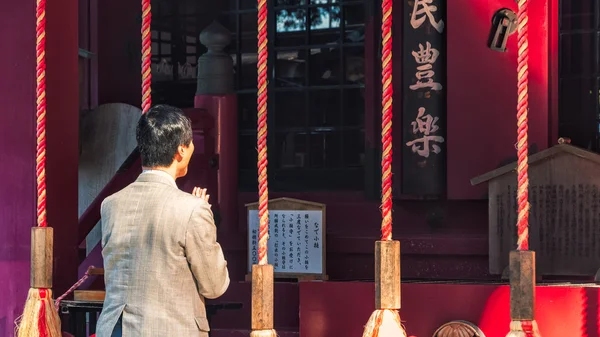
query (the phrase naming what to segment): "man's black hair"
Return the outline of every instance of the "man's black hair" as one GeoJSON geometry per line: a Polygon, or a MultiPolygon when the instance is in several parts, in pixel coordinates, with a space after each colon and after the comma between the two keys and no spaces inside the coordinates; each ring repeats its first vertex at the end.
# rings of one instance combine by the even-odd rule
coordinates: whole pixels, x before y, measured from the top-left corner
{"type": "Polygon", "coordinates": [[[148,110],[139,120],[136,132],[136,138],[143,165],[145,167],[167,167],[171,165],[180,145],[189,146],[192,140],[192,132],[190,120],[186,117],[181,109],[172,106],[164,105],[157,105],[148,110]]]}

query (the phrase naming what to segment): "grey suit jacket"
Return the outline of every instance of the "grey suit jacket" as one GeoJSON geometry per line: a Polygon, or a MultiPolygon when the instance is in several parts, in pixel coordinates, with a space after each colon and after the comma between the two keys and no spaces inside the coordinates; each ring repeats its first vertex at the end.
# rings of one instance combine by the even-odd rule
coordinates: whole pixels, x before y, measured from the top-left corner
{"type": "Polygon", "coordinates": [[[216,241],[216,229],[209,204],[201,199],[179,190],[171,178],[154,173],[142,173],[134,183],[104,200],[101,210],[102,222],[102,243],[105,274],[106,297],[97,327],[97,337],[110,337],[120,317],[122,316],[121,328],[123,337],[161,337],[170,336],[185,337],[192,336],[207,337],[209,329],[206,317],[205,298],[217,298],[225,292],[230,282],[226,263],[221,247],[216,241]]]}

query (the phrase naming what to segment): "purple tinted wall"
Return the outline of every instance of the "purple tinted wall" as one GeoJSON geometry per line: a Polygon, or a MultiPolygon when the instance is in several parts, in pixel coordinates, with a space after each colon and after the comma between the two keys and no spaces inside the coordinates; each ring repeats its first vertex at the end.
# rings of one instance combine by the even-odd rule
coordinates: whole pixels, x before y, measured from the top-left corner
{"type": "MultiPolygon", "coordinates": [[[[0,13],[0,44],[3,48],[0,58],[3,73],[0,77],[0,287],[0,336],[14,336],[14,321],[21,313],[29,286],[30,229],[35,223],[35,123],[35,1],[5,2],[0,13]]],[[[78,106],[77,49],[77,0],[56,0],[48,2],[47,13],[47,135],[47,180],[48,216],[49,224],[55,228],[55,274],[54,289],[59,293],[63,291],[75,280],[77,259],[75,242],[77,219],[78,106]]]]}
{"type": "Polygon", "coordinates": [[[34,93],[35,60],[34,47],[35,36],[34,1],[6,2],[0,12],[0,45],[4,46],[0,58],[3,70],[0,79],[0,163],[0,293],[0,336],[12,336],[14,331],[14,320],[20,315],[29,285],[30,226],[35,222],[34,152],[35,148],[34,125],[35,98],[34,93]]]}

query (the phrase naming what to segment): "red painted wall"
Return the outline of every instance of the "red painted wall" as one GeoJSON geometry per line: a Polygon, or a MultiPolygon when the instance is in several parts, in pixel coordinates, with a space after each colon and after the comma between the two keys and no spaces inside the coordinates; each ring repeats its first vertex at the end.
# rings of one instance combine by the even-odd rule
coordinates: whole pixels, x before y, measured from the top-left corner
{"type": "MultiPolygon", "coordinates": [[[[7,2],[0,13],[0,44],[6,47],[0,57],[4,72],[0,79],[0,145],[0,157],[3,165],[0,171],[0,290],[0,336],[13,336],[15,318],[21,314],[29,285],[30,228],[35,224],[35,187],[34,173],[35,141],[34,125],[35,107],[35,2],[27,1],[7,2]]],[[[77,56],[77,2],[73,0],[57,0],[48,3],[47,14],[47,182],[48,214],[49,225],[55,228],[55,287],[56,292],[62,292],[74,281],[76,274],[76,252],[74,244],[74,236],[77,223],[77,165],[78,147],[77,56]]]]}
{"type": "MultiPolygon", "coordinates": [[[[447,114],[448,122],[447,139],[448,161],[447,167],[448,199],[487,199],[487,185],[470,187],[470,179],[515,160],[517,84],[516,68],[517,64],[516,33],[509,38],[507,51],[503,53],[491,50],[486,45],[493,15],[499,9],[508,8],[518,11],[514,0],[493,0],[487,1],[465,0],[455,0],[447,8],[447,114]]],[[[548,7],[545,1],[531,1],[529,7],[529,77],[529,143],[539,151],[548,147],[549,116],[548,97],[549,92],[548,79],[549,64],[548,7]]]]}
{"type": "MultiPolygon", "coordinates": [[[[374,293],[374,284],[370,282],[302,282],[298,283],[276,283],[274,291],[274,310],[275,328],[279,334],[288,336],[299,330],[299,337],[334,337],[361,336],[364,325],[375,308],[374,293]]],[[[489,284],[427,283],[402,283],[402,307],[400,314],[408,336],[430,337],[440,325],[453,320],[466,320],[480,327],[487,337],[505,337],[509,328],[509,286],[489,284]]],[[[599,293],[597,287],[566,287],[538,286],[536,292],[536,318],[543,337],[580,336],[599,337],[598,314],[599,293]]],[[[251,289],[249,282],[233,282],[225,296],[213,302],[242,302],[242,310],[218,312],[212,321],[211,331],[215,337],[238,336],[249,333],[251,312],[251,289]]]]}
{"type": "MultiPolygon", "coordinates": [[[[432,336],[436,329],[444,323],[454,320],[466,320],[478,325],[486,337],[505,337],[509,329],[509,286],[483,285],[410,283],[402,285],[402,307],[400,314],[408,336],[427,337],[432,336]]],[[[328,282],[326,283],[307,282],[299,284],[300,337],[328,337],[361,336],[363,328],[374,308],[374,284],[353,282],[345,283],[328,282]]],[[[598,336],[597,320],[598,316],[598,288],[560,287],[550,287],[538,286],[536,293],[536,318],[543,337],[582,336],[593,337],[598,336]]]]}

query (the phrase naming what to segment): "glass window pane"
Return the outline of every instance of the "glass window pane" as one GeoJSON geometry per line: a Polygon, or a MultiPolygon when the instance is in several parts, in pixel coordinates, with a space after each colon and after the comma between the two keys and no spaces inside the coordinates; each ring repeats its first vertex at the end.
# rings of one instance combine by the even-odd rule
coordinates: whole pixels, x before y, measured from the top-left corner
{"type": "Polygon", "coordinates": [[[340,26],[341,14],[341,10],[339,6],[322,6],[310,8],[310,45],[335,44],[339,44],[341,35],[340,26]]]}
{"type": "Polygon", "coordinates": [[[344,35],[345,43],[360,43],[364,42],[364,34],[365,12],[365,4],[357,4],[355,5],[350,5],[344,6],[344,10],[345,30],[344,35]]]}
{"type": "Polygon", "coordinates": [[[161,56],[170,55],[171,53],[171,44],[169,43],[162,43],[161,46],[161,56]]]}
{"type": "Polygon", "coordinates": [[[257,22],[256,13],[246,13],[241,15],[240,14],[241,24],[241,34],[242,38],[241,43],[241,53],[240,57],[241,61],[241,67],[239,67],[241,81],[240,84],[240,89],[246,89],[255,88],[257,84],[257,22]]]}
{"type": "Polygon", "coordinates": [[[276,167],[281,168],[301,168],[306,166],[307,159],[306,142],[306,133],[302,132],[279,132],[275,134],[276,142],[276,146],[275,159],[276,167]]]}
{"type": "Polygon", "coordinates": [[[335,85],[341,85],[342,77],[340,75],[342,63],[340,61],[340,49],[336,46],[329,48],[311,48],[310,65],[310,69],[309,86],[335,85]]]}
{"type": "MultiPolygon", "coordinates": [[[[219,23],[224,27],[230,32],[232,33],[232,36],[236,36],[235,35],[237,31],[237,26],[238,14],[231,14],[227,13],[229,14],[220,14],[218,18],[219,23]]],[[[211,22],[212,21],[205,21],[203,27],[201,27],[200,31],[208,26],[211,22]]]]}
{"type": "Polygon", "coordinates": [[[332,29],[340,27],[340,21],[341,17],[340,12],[340,6],[320,6],[311,8],[311,30],[332,29]]]}
{"type": "Polygon", "coordinates": [[[276,0],[275,2],[275,6],[294,6],[305,5],[307,0],[276,0]]]}
{"type": "Polygon", "coordinates": [[[239,1],[240,9],[244,10],[249,9],[256,9],[257,7],[257,1],[255,0],[237,0],[239,1]]]}
{"type": "MultiPolygon", "coordinates": [[[[197,62],[197,58],[194,56],[188,56],[186,60],[186,62],[190,64],[190,65],[194,65],[195,66],[197,62]]],[[[196,77],[196,73],[194,71],[194,76],[192,77],[196,77]]]]}
{"type": "Polygon", "coordinates": [[[306,50],[291,50],[287,51],[281,51],[276,53],[275,70],[275,84],[279,87],[302,87],[305,83],[305,73],[306,65],[305,58],[306,50]]]}
{"type": "Polygon", "coordinates": [[[344,49],[344,69],[345,67],[344,76],[344,83],[347,84],[361,85],[364,84],[364,47],[348,47],[344,49]]]}
{"type": "Polygon", "coordinates": [[[160,13],[159,16],[169,16],[173,14],[173,4],[170,2],[159,2],[155,7],[153,4],[152,8],[153,12],[156,9],[160,13]]]}
{"type": "Polygon", "coordinates": [[[341,132],[323,131],[325,132],[315,132],[310,134],[310,168],[337,168],[341,167],[342,152],[341,143],[341,132]]]}
{"type": "Polygon", "coordinates": [[[256,134],[251,135],[241,135],[239,139],[239,165],[240,169],[256,169],[257,159],[257,153],[256,149],[257,143],[256,134]]]}
{"type": "Polygon", "coordinates": [[[310,107],[309,111],[310,119],[310,127],[331,126],[339,126],[341,121],[340,90],[338,89],[333,89],[331,90],[314,90],[309,92],[309,97],[310,107]]]}
{"type": "Polygon", "coordinates": [[[365,111],[365,92],[364,88],[358,88],[356,89],[345,89],[343,95],[344,100],[343,117],[343,125],[353,127],[363,126],[365,117],[364,113],[365,111]]]}
{"type": "Polygon", "coordinates": [[[245,13],[240,15],[241,23],[241,30],[246,38],[250,37],[250,34],[256,41],[257,37],[257,13],[245,13]]]}
{"type": "Polygon", "coordinates": [[[248,94],[238,94],[239,122],[239,128],[241,132],[251,131],[256,130],[257,126],[257,97],[255,93],[248,94]]]}
{"type": "Polygon", "coordinates": [[[350,131],[344,132],[343,137],[344,164],[345,167],[355,167],[364,165],[364,131],[354,130],[356,131],[350,131]]]}
{"type": "Polygon", "coordinates": [[[287,9],[281,9],[276,11],[276,33],[283,33],[303,31],[306,29],[306,9],[302,8],[291,8],[287,9]]]}
{"type": "Polygon", "coordinates": [[[276,127],[297,128],[304,128],[307,122],[306,109],[306,93],[302,91],[287,91],[283,92],[275,92],[275,105],[274,116],[269,115],[269,118],[275,118],[275,123],[276,127]]]}
{"type": "Polygon", "coordinates": [[[565,30],[586,29],[592,29],[598,26],[598,22],[594,22],[598,19],[594,15],[600,4],[596,1],[592,0],[561,0],[561,29],[565,30]]]}
{"type": "Polygon", "coordinates": [[[596,61],[598,37],[597,33],[578,33],[576,34],[565,34],[561,37],[560,50],[560,68],[561,77],[576,75],[587,75],[594,72],[597,67],[596,61]]]}
{"type": "Polygon", "coordinates": [[[240,83],[240,89],[253,89],[257,87],[257,54],[251,52],[249,53],[243,53],[241,56],[241,66],[235,68],[239,69],[240,83]]]}
{"type": "Polygon", "coordinates": [[[573,145],[593,149],[596,129],[590,121],[595,121],[597,113],[598,95],[595,86],[596,79],[582,79],[561,80],[560,85],[560,94],[559,105],[560,117],[559,115],[560,132],[559,137],[566,137],[571,138],[573,145]]]}

